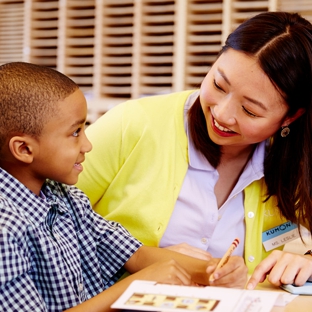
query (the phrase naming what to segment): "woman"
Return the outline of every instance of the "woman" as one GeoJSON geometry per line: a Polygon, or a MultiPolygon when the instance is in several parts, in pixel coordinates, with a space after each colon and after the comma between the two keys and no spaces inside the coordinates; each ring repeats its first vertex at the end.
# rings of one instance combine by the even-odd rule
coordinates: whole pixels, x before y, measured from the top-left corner
{"type": "Polygon", "coordinates": [[[89,127],[87,134],[93,145],[93,151],[87,156],[84,173],[80,175],[78,186],[89,196],[95,210],[106,217],[120,222],[136,237],[148,245],[166,247],[202,258],[221,257],[234,238],[239,238],[241,242],[234,254],[244,256],[250,274],[255,270],[248,287],[252,288],[270,272],[269,279],[273,284],[294,283],[301,285],[312,276],[312,257],[308,255],[294,255],[272,250],[281,249],[283,240],[280,235],[273,244],[268,234],[284,229],[282,235],[295,236],[295,225],[303,224],[312,232],[311,172],[312,93],[312,25],[299,15],[282,12],[266,12],[258,15],[241,24],[228,38],[216,61],[202,83],[200,90],[181,92],[129,101],[114,108],[89,127]]]}

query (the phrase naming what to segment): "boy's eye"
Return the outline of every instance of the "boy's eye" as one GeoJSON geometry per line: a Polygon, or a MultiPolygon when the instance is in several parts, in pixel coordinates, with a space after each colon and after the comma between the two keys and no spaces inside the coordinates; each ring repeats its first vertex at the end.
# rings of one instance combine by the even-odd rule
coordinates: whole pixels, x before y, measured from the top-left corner
{"type": "Polygon", "coordinates": [[[73,134],[74,137],[78,137],[81,130],[81,128],[78,128],[73,134]]]}
{"type": "Polygon", "coordinates": [[[251,117],[256,117],[258,116],[254,114],[248,110],[243,106],[242,107],[243,111],[248,115],[251,117]]]}
{"type": "Polygon", "coordinates": [[[223,91],[223,90],[217,83],[215,79],[213,81],[214,86],[219,90],[223,91]]]}

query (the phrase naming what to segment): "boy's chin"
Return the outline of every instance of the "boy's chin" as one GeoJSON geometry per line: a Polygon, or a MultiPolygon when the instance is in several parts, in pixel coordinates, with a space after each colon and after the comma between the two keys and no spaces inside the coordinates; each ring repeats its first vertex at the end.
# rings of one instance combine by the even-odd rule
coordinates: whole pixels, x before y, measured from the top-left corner
{"type": "Polygon", "coordinates": [[[57,181],[63,184],[71,185],[75,185],[78,181],[78,176],[76,177],[71,177],[67,179],[65,179],[62,181],[57,181]]]}

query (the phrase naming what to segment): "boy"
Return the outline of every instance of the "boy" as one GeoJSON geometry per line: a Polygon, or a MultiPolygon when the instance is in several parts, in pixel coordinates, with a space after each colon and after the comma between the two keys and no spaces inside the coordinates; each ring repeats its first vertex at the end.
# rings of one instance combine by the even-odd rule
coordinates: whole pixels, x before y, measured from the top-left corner
{"type": "MultiPolygon", "coordinates": [[[[82,92],[72,80],[58,72],[49,68],[26,63],[17,62],[0,66],[0,202],[0,311],[63,311],[67,309],[75,311],[108,311],[110,306],[134,279],[147,279],[165,283],[186,284],[209,284],[208,280],[217,263],[216,259],[205,261],[185,256],[168,250],[144,246],[134,238],[118,223],[107,221],[93,212],[85,195],[79,190],[71,185],[75,184],[81,171],[85,155],[92,147],[84,133],[87,111],[86,102],[82,92]],[[131,273],[138,272],[116,283],[126,268],[131,273]]],[[[247,271],[242,258],[232,257],[226,265],[214,274],[214,285],[238,287],[244,287],[247,271]]]]}

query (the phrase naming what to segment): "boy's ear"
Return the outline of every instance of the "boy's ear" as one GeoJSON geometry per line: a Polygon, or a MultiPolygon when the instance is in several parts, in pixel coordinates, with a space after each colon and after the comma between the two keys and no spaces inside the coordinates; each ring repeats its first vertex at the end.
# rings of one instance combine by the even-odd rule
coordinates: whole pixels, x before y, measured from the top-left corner
{"type": "Polygon", "coordinates": [[[9,148],[11,153],[16,159],[20,161],[28,164],[32,163],[34,157],[33,142],[32,138],[28,136],[13,136],[9,141],[9,148]]]}
{"type": "Polygon", "coordinates": [[[288,126],[297,119],[305,113],[305,109],[304,108],[300,108],[293,116],[289,117],[286,118],[281,126],[283,127],[288,126]]]}

